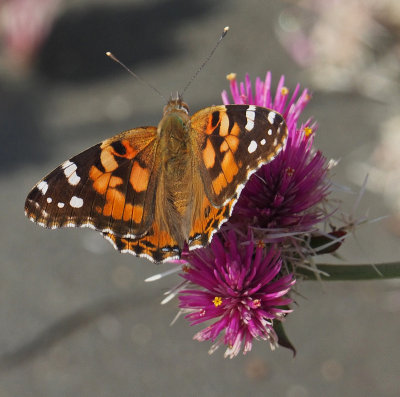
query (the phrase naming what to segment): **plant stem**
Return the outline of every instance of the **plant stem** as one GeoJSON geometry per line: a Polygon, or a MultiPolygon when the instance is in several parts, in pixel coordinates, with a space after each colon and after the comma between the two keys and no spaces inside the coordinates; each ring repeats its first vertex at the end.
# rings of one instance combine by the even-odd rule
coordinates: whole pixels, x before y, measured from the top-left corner
{"type": "Polygon", "coordinates": [[[345,265],[317,264],[316,267],[317,272],[310,269],[296,267],[296,274],[304,276],[306,280],[311,280],[338,281],[377,280],[399,278],[400,276],[400,262],[393,262],[391,263],[385,263],[372,265],[372,264],[345,265]]]}

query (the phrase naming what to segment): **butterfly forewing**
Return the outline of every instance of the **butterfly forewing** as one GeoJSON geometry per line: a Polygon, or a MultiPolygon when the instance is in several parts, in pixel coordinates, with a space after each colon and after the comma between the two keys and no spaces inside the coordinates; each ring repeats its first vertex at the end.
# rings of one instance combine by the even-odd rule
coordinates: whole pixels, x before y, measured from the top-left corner
{"type": "Polygon", "coordinates": [[[28,195],[25,205],[25,210],[28,217],[43,226],[51,228],[81,226],[91,227],[101,231],[109,232],[121,236],[137,236],[145,234],[153,222],[154,194],[158,175],[159,165],[157,161],[157,127],[146,127],[127,131],[92,147],[63,163],[36,185],[28,195]]]}
{"type": "Polygon", "coordinates": [[[274,159],[283,147],[287,138],[287,127],[283,118],[280,114],[272,110],[252,105],[227,105],[207,108],[195,113],[192,117],[191,122],[197,155],[200,160],[199,165],[205,191],[212,205],[219,207],[227,204],[241,189],[251,174],[264,164],[274,159]]]}

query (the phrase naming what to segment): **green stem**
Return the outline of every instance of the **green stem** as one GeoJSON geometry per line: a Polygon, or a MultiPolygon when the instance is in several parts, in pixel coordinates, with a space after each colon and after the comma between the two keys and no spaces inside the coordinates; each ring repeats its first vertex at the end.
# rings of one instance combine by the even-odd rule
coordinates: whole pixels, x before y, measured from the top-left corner
{"type": "Polygon", "coordinates": [[[400,277],[400,262],[394,262],[392,263],[387,263],[371,265],[359,264],[361,265],[340,265],[320,264],[316,265],[316,271],[297,267],[296,270],[296,274],[304,276],[306,280],[315,280],[320,279],[326,281],[341,281],[374,280],[391,279],[400,277]],[[324,273],[329,274],[329,276],[325,275],[324,273]],[[319,271],[323,272],[320,275],[319,271]]]}

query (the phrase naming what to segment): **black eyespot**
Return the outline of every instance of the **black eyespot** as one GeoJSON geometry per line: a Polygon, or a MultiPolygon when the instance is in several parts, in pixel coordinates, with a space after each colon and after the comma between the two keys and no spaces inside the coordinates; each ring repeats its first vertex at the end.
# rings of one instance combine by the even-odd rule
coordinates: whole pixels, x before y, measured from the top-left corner
{"type": "Polygon", "coordinates": [[[124,156],[126,153],[126,147],[119,141],[114,141],[116,142],[112,142],[111,145],[112,146],[114,150],[117,155],[124,156]]]}
{"type": "Polygon", "coordinates": [[[212,118],[211,123],[212,127],[216,127],[219,121],[220,117],[220,113],[217,111],[216,111],[212,113],[212,118]]]}

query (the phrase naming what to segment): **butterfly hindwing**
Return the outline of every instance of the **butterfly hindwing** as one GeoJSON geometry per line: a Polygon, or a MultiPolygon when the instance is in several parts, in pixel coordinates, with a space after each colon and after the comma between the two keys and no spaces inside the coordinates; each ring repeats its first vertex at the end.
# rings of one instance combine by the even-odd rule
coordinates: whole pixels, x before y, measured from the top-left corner
{"type": "Polygon", "coordinates": [[[244,183],[248,180],[249,176],[261,166],[276,157],[285,144],[288,132],[284,119],[280,114],[272,110],[253,105],[221,105],[203,109],[193,115],[191,119],[191,128],[195,131],[193,135],[199,160],[199,166],[206,194],[212,205],[218,207],[225,204],[234,197],[235,193],[239,192],[244,183]]]}
{"type": "Polygon", "coordinates": [[[193,223],[189,234],[188,243],[189,249],[195,249],[207,245],[211,240],[213,235],[220,227],[223,223],[227,221],[232,211],[233,207],[236,202],[236,195],[227,203],[225,205],[218,207],[212,206],[206,194],[203,199],[201,210],[203,216],[196,218],[193,223]]]}
{"type": "Polygon", "coordinates": [[[153,221],[154,195],[159,167],[157,160],[157,127],[145,127],[131,130],[122,133],[90,148],[65,162],[44,178],[33,188],[26,199],[25,210],[28,217],[41,225],[50,228],[88,226],[100,231],[108,231],[120,236],[136,236],[143,235],[150,227],[153,221]]]}
{"type": "MultiPolygon", "coordinates": [[[[168,233],[160,229],[156,221],[144,236],[135,239],[129,238],[125,238],[108,233],[103,233],[104,237],[111,242],[116,249],[124,253],[128,253],[143,257],[158,262],[179,258],[181,254],[182,250],[177,241],[168,233]]],[[[213,235],[228,218],[231,212],[233,206],[236,201],[236,196],[224,206],[217,208],[211,205],[207,197],[204,196],[201,210],[203,215],[196,218],[193,223],[187,242],[189,249],[195,249],[206,245],[210,242],[213,235]]]]}
{"type": "Polygon", "coordinates": [[[103,233],[104,237],[113,244],[114,248],[123,253],[128,253],[149,259],[156,262],[162,262],[171,259],[175,259],[180,257],[182,248],[180,247],[178,243],[169,233],[164,230],[160,230],[159,226],[155,221],[153,224],[144,236],[137,238],[122,237],[109,233],[103,233]]]}

